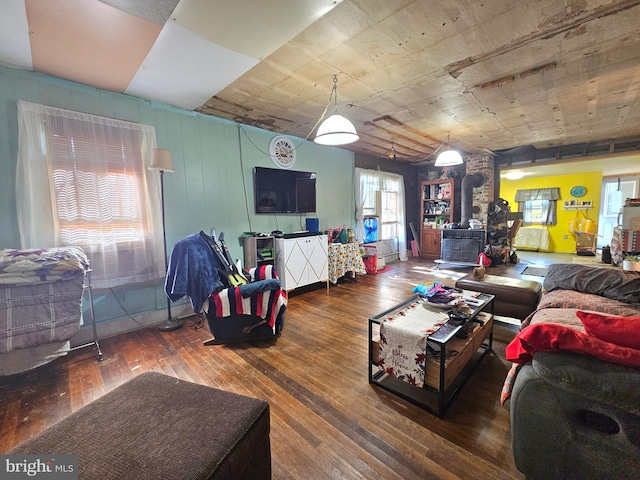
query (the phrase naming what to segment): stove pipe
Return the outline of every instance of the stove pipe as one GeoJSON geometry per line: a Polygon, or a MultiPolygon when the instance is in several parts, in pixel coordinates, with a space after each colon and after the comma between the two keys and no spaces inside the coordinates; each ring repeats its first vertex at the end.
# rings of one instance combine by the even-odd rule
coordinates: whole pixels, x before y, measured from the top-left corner
{"type": "Polygon", "coordinates": [[[461,182],[461,222],[460,224],[461,228],[469,228],[469,219],[472,218],[473,200],[473,188],[481,187],[484,183],[484,175],[481,173],[475,173],[471,174],[468,174],[464,176],[461,182]]]}

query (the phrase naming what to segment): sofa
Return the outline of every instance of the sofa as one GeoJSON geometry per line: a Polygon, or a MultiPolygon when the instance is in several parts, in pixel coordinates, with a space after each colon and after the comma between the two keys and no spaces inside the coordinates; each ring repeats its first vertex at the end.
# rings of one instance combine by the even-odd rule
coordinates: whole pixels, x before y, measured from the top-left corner
{"type": "Polygon", "coordinates": [[[567,264],[556,264],[549,267],[543,285],[543,294],[535,312],[525,319],[519,333],[506,349],[506,357],[515,363],[505,384],[502,401],[510,398],[512,445],[516,467],[530,479],[640,479],[640,275],[627,273],[613,268],[567,264]]]}

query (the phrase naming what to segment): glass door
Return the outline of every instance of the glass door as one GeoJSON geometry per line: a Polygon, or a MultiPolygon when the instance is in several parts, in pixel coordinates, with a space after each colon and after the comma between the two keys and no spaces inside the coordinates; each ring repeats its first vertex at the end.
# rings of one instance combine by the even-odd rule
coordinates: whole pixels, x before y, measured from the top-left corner
{"type": "Polygon", "coordinates": [[[598,224],[598,230],[597,247],[602,248],[603,246],[610,245],[613,233],[613,228],[618,225],[618,216],[627,198],[636,198],[638,191],[638,179],[633,177],[621,177],[619,178],[607,178],[603,180],[601,209],[598,224]]]}

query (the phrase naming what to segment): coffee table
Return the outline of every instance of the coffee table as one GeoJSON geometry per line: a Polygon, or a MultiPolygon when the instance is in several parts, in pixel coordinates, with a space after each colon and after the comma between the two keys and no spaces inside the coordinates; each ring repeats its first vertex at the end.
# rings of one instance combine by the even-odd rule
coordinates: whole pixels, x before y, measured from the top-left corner
{"type": "MultiPolygon", "coordinates": [[[[448,321],[445,308],[427,303],[420,295],[416,295],[369,319],[369,383],[382,388],[435,414],[442,418],[453,399],[482,360],[492,350],[494,295],[464,290],[461,297],[470,299],[463,310],[469,315],[469,320],[461,326],[448,321]],[[393,321],[394,328],[403,327],[410,344],[416,346],[417,350],[403,351],[395,345],[383,345],[380,350],[380,331],[390,326],[393,321]],[[412,359],[417,359],[418,369],[424,372],[423,378],[407,375],[398,366],[404,362],[411,363],[412,359]],[[465,338],[460,338],[460,330],[465,330],[469,335],[465,338]],[[437,329],[431,334],[435,320],[437,329]],[[438,323],[445,324],[437,328],[438,323]]],[[[383,340],[388,340],[389,334],[383,334],[383,340]]]]}

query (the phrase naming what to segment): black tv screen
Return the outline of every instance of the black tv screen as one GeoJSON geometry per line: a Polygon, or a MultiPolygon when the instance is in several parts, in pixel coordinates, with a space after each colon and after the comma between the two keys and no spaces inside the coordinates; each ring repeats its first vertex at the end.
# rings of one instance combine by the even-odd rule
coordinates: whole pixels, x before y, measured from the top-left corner
{"type": "Polygon", "coordinates": [[[260,167],[255,167],[254,175],[255,213],[311,213],[316,211],[316,173],[290,170],[283,170],[260,167]]]}

